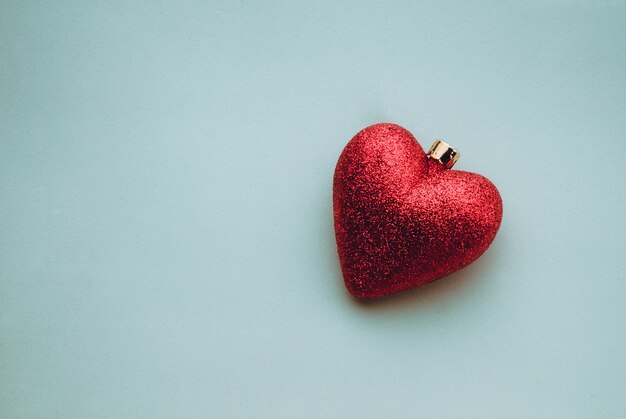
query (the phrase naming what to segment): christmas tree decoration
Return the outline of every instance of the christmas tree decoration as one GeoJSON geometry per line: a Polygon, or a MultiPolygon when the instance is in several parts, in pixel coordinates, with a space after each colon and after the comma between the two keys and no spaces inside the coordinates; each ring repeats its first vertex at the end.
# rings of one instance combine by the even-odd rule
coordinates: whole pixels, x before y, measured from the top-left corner
{"type": "Polygon", "coordinates": [[[459,157],[459,153],[443,141],[437,139],[427,154],[409,131],[395,124],[382,123],[365,128],[349,141],[339,158],[334,175],[333,190],[334,224],[339,257],[346,287],[352,295],[362,299],[378,298],[430,283],[470,264],[485,252],[495,238],[502,219],[502,202],[499,192],[489,180],[478,174],[454,170],[450,170],[459,157]]]}

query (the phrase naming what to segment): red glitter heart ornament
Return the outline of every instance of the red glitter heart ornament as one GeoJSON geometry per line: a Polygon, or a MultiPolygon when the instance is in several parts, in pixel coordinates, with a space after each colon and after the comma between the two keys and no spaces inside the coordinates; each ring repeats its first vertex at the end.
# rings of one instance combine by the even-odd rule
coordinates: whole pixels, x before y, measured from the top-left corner
{"type": "Polygon", "coordinates": [[[427,155],[410,132],[396,124],[382,123],[365,128],[349,141],[339,158],[334,175],[333,196],[335,231],[339,257],[346,287],[353,296],[364,299],[373,299],[424,285],[445,276],[470,264],[486,251],[494,239],[502,220],[502,201],[497,189],[488,179],[477,174],[449,169],[459,154],[441,142],[438,149],[427,155]]]}

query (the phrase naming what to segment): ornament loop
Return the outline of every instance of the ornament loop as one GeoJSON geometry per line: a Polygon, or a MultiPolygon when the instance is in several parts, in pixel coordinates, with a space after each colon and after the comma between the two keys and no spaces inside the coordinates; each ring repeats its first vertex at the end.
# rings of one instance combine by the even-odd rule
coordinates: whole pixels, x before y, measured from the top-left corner
{"type": "Polygon", "coordinates": [[[450,169],[456,162],[460,156],[460,153],[455,149],[444,141],[437,139],[432,145],[428,153],[428,157],[432,158],[440,162],[446,169],[450,169]]]}

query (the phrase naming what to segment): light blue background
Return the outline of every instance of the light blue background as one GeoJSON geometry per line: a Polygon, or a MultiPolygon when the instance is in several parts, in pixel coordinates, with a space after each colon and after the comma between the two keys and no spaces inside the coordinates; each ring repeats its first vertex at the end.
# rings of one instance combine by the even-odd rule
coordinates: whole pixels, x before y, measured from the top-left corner
{"type": "Polygon", "coordinates": [[[0,418],[400,417],[626,417],[626,168],[626,1],[620,0],[550,2],[413,3],[119,2],[0,2],[0,418]],[[506,208],[502,227],[491,249],[474,265],[430,286],[376,303],[360,304],[345,292],[338,265],[332,224],[331,189],[334,166],[345,143],[361,128],[384,120],[407,126],[427,148],[435,137],[442,137],[462,152],[457,169],[481,172],[499,187],[506,208]]]}

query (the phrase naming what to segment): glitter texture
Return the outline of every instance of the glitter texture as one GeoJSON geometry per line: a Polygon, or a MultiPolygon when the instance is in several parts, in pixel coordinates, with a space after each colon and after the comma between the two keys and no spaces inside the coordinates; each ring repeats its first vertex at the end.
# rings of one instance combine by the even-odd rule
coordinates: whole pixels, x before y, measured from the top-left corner
{"type": "Polygon", "coordinates": [[[377,298],[427,284],[466,266],[478,258],[490,246],[500,226],[502,215],[502,202],[496,187],[486,178],[474,173],[446,169],[438,162],[429,158],[412,134],[398,125],[384,123],[371,126],[361,131],[348,143],[340,156],[335,170],[333,190],[335,229],[339,257],[346,287],[356,297],[366,299],[377,298]]]}

